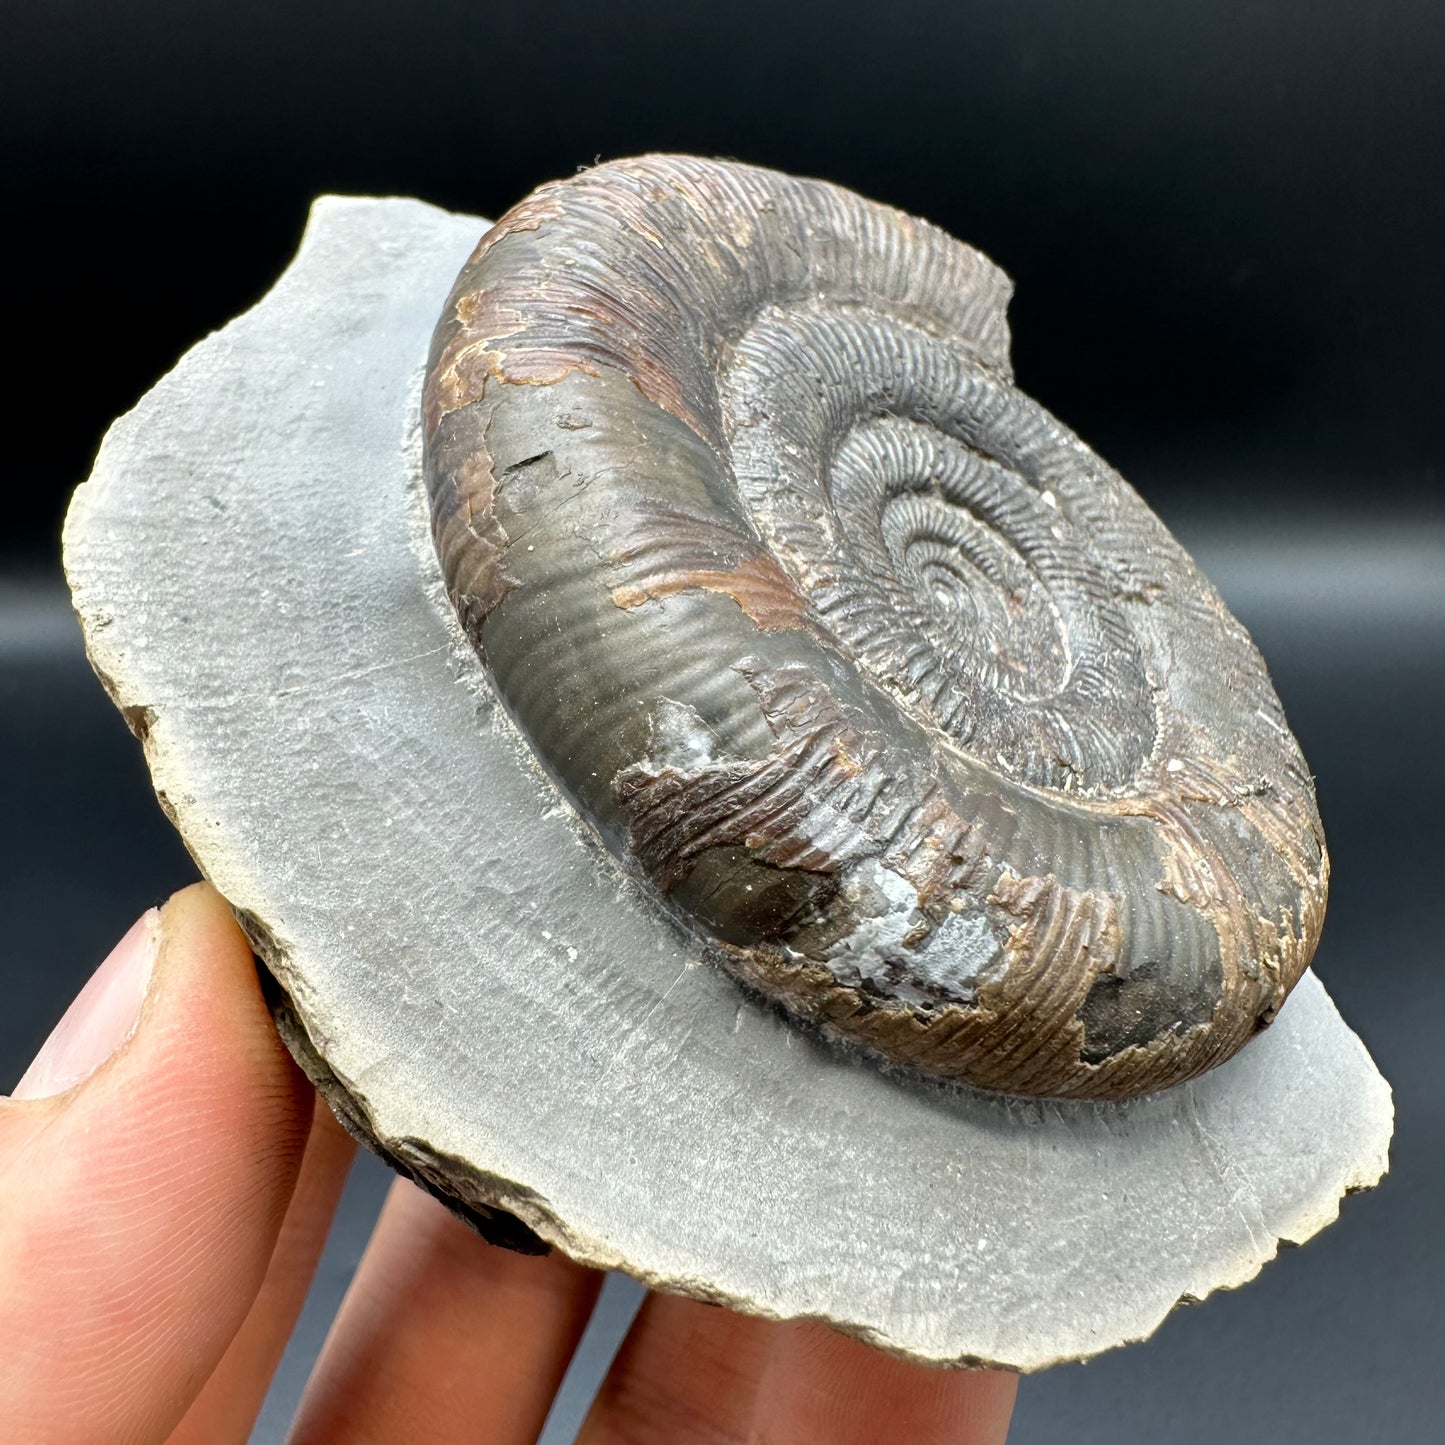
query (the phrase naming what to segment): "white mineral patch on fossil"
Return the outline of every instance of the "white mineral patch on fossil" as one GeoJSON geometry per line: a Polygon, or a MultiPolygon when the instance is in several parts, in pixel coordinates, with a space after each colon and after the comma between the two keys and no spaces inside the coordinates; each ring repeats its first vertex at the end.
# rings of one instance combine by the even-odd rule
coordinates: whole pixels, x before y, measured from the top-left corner
{"type": "MultiPolygon", "coordinates": [[[[1302,980],[1274,1027],[1222,1068],[1167,1093],[1117,1105],[1026,1102],[912,1082],[815,1041],[747,998],[618,871],[518,740],[442,598],[418,478],[417,392],[433,324],[453,277],[486,224],[408,200],[326,199],[318,203],[297,261],[258,306],[197,346],[110,434],[66,526],[66,561],[94,664],[143,738],[157,789],[201,866],[246,918],[333,1078],[327,1087],[380,1143],[472,1203],[496,1203],[574,1257],[764,1316],[814,1316],[907,1357],[1035,1370],[1149,1335],[1177,1303],[1248,1281],[1284,1241],[1302,1242],[1335,1218],[1341,1196],[1380,1179],[1392,1125],[1389,1090],[1313,975],[1302,980]]],[[[989,965],[964,918],[939,939],[989,965]]]]}
{"type": "Polygon", "coordinates": [[[956,989],[971,995],[979,982],[987,978],[991,967],[1000,961],[1001,951],[985,919],[977,914],[948,915],[921,947],[909,956],[911,971],[920,983],[937,988],[956,989]]]}

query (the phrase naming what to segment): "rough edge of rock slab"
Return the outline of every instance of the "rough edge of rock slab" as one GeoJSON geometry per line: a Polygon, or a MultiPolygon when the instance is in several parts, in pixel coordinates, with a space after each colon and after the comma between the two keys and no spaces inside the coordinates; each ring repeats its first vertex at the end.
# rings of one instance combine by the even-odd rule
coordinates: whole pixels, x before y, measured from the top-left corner
{"type": "Polygon", "coordinates": [[[1117,1105],[1028,1102],[906,1079],[817,1040],[739,990],[668,922],[559,797],[496,702],[446,603],[430,543],[419,477],[418,398],[429,335],[452,278],[487,223],[412,201],[322,198],[295,261],[260,304],[193,349],[109,434],[66,523],[65,561],[94,667],[143,743],[158,795],[201,868],[237,910],[274,980],[269,992],[285,1037],[338,1112],[376,1150],[514,1248],[554,1245],[578,1260],[767,1318],[817,1317],[878,1347],[925,1362],[1036,1370],[1149,1336],[1174,1306],[1250,1280],[1283,1241],[1301,1243],[1336,1217],[1341,1196],[1374,1185],[1386,1170],[1392,1111],[1389,1089],[1312,974],[1302,981],[1273,1028],[1222,1069],[1165,1094],[1117,1105]]]}

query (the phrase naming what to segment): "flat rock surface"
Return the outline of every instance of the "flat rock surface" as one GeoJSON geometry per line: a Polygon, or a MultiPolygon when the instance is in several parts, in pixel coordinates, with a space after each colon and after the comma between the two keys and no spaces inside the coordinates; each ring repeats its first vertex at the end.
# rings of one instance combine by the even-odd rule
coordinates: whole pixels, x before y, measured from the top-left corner
{"type": "Polygon", "coordinates": [[[544,778],[500,709],[448,609],[429,538],[419,471],[418,399],[428,339],[451,280],[487,223],[407,200],[321,200],[296,261],[260,305],[196,347],[109,435],[67,522],[66,562],[94,664],[144,741],[157,790],[203,870],[251,922],[310,1039],[377,1141],[472,1203],[497,1203],[574,1257],[763,1315],[821,1317],[876,1344],[923,1360],[1040,1368],[1147,1336],[1176,1303],[1248,1281],[1283,1241],[1302,1242],[1336,1216],[1341,1195],[1379,1180],[1392,1127],[1389,1089],[1312,974],[1302,980],[1273,1028],[1222,1069],[1165,1094],[1117,1105],[1024,1102],[901,1079],[814,1040],[745,995],[652,907],[544,778]]]}

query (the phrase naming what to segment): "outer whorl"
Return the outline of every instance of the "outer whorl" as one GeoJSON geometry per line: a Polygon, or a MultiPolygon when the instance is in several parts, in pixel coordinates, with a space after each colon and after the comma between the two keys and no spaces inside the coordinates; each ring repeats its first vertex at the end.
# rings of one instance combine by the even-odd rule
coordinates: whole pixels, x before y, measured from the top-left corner
{"type": "Polygon", "coordinates": [[[1255,648],[1216,593],[1131,487],[1010,381],[1005,315],[1010,283],[985,257],[926,223],[820,182],[683,156],[618,161],[540,189],[489,230],[458,279],[435,335],[425,399],[426,469],[438,550],[453,603],[514,717],[556,779],[626,865],[640,871],[731,970],[794,1013],[922,1072],[1018,1094],[1119,1098],[1164,1088],[1225,1060],[1271,1019],[1312,956],[1324,912],[1327,866],[1311,781],[1255,648]]]}

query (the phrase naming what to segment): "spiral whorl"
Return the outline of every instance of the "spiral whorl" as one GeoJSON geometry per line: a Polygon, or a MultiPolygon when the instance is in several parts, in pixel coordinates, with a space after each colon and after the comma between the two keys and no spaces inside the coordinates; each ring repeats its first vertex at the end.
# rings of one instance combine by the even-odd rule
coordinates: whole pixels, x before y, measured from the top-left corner
{"type": "Polygon", "coordinates": [[[1312,785],[1255,649],[1211,588],[1129,486],[1010,381],[1003,273],[937,228],[832,186],[738,165],[664,156],[612,163],[538,190],[489,231],[457,281],[436,333],[426,389],[426,465],[438,551],[454,606],[516,720],[556,779],[620,857],[643,874],[732,970],[796,1014],[919,1070],[1009,1092],[1117,1098],[1168,1086],[1227,1058],[1272,1017],[1312,954],[1324,910],[1326,866],[1312,785]]]}

